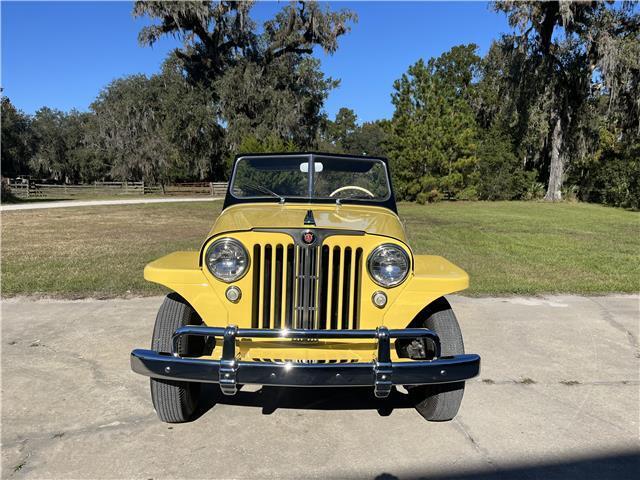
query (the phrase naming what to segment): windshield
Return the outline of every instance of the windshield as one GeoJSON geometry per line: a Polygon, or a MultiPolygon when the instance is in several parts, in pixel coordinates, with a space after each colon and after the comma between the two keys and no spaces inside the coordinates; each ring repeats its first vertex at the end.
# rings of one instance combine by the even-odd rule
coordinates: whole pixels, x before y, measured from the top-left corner
{"type": "Polygon", "coordinates": [[[319,155],[273,155],[275,156],[241,157],[236,163],[230,190],[235,197],[243,199],[272,197],[283,200],[289,198],[295,199],[352,200],[385,201],[390,197],[390,190],[387,170],[383,161],[378,159],[354,157],[354,158],[319,155]]]}

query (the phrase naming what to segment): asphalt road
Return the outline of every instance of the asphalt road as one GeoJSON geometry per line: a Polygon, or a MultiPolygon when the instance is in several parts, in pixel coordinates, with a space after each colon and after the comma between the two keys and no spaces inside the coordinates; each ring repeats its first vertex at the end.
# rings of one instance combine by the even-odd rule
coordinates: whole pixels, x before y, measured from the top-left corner
{"type": "Polygon", "coordinates": [[[62,208],[75,207],[117,205],[145,204],[160,203],[203,202],[219,200],[222,198],[212,197],[183,197],[179,198],[159,198],[127,199],[103,200],[76,200],[46,201],[38,202],[0,205],[0,211],[30,210],[39,209],[62,208]]]}
{"type": "Polygon", "coordinates": [[[639,409],[638,296],[582,297],[558,296],[541,298],[451,298],[464,330],[467,351],[483,355],[482,376],[468,383],[461,411],[455,422],[427,423],[412,409],[400,391],[387,401],[376,401],[370,391],[361,389],[243,389],[236,398],[223,398],[212,385],[210,403],[196,422],[171,426],[158,422],[150,403],[147,380],[129,371],[129,350],[148,345],[159,298],[93,301],[58,301],[11,299],[2,304],[2,478],[365,478],[381,480],[427,478],[479,479],[484,478],[597,479],[634,478],[640,470],[639,409]]]}

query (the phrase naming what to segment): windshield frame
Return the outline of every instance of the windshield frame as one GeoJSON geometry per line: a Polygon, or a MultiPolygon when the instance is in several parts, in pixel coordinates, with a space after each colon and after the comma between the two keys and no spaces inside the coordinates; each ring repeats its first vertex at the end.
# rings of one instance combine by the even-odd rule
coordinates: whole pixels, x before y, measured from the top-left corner
{"type": "Polygon", "coordinates": [[[228,183],[223,209],[237,204],[252,203],[297,203],[373,205],[389,209],[397,214],[397,210],[388,162],[387,158],[375,156],[363,156],[339,154],[320,152],[285,152],[281,153],[260,153],[256,154],[250,153],[236,155],[232,168],[231,177],[228,183]],[[309,164],[307,195],[303,197],[271,196],[239,197],[233,194],[232,188],[234,184],[238,162],[248,158],[276,158],[279,157],[306,157],[309,164]],[[359,161],[380,161],[383,167],[388,187],[387,196],[381,199],[359,198],[342,198],[338,199],[323,197],[314,197],[309,194],[313,192],[315,171],[314,162],[316,157],[344,159],[359,161]]]}

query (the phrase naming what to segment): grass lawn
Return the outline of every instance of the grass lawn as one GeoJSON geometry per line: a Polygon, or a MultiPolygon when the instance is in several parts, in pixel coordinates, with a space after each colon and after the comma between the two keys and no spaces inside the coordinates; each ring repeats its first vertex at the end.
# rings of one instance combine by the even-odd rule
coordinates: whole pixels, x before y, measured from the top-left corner
{"type": "MultiPolygon", "coordinates": [[[[79,200],[83,201],[88,200],[140,200],[152,198],[178,198],[188,196],[186,195],[163,195],[160,193],[154,193],[142,195],[124,194],[119,194],[97,193],[87,192],[70,195],[62,195],[25,198],[13,197],[3,202],[3,204],[19,204],[34,203],[51,202],[64,201],[79,200]]],[[[201,195],[187,195],[190,197],[196,197],[201,195]]]]}
{"type": "MultiPolygon", "coordinates": [[[[640,291],[640,214],[596,205],[567,203],[551,204],[528,202],[445,202],[433,205],[400,204],[399,208],[414,249],[418,253],[443,255],[469,272],[471,276],[470,294],[604,293],[640,291]]],[[[62,297],[74,297],[160,294],[163,288],[143,281],[142,270],[147,262],[177,249],[197,249],[221,208],[221,202],[182,204],[156,204],[2,212],[2,295],[37,294],[62,297]]]]}

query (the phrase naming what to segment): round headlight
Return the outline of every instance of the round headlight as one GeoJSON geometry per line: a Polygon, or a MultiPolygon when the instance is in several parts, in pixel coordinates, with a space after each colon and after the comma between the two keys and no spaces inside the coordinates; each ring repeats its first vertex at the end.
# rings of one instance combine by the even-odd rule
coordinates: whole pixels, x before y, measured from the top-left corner
{"type": "Polygon", "coordinates": [[[405,250],[398,246],[393,244],[385,244],[376,248],[370,255],[368,261],[368,267],[369,273],[374,282],[383,287],[393,287],[399,285],[406,277],[409,271],[410,260],[408,255],[405,250]]]}
{"type": "Polygon", "coordinates": [[[228,283],[233,282],[239,279],[246,273],[249,262],[249,258],[245,248],[238,240],[228,238],[218,240],[211,244],[207,250],[205,258],[207,267],[213,276],[222,281],[228,283]]]}

